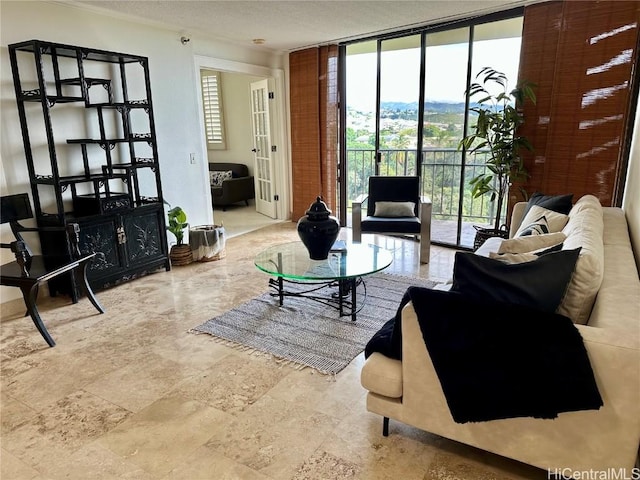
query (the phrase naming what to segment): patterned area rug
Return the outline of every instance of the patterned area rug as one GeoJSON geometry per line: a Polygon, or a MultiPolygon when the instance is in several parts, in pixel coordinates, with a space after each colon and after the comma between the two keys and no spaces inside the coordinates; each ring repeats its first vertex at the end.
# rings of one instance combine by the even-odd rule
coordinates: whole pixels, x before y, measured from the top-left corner
{"type": "MultiPolygon", "coordinates": [[[[364,285],[358,286],[358,302],[364,297],[362,288],[366,288],[366,299],[354,323],[349,316],[340,317],[337,310],[307,298],[295,297],[285,297],[283,306],[279,307],[277,297],[273,297],[270,291],[192,329],[190,333],[206,333],[229,342],[233,346],[258,350],[299,365],[311,367],[323,373],[334,374],[342,370],[362,351],[371,337],[388,320],[394,316],[404,293],[408,287],[414,285],[431,288],[437,283],[430,280],[380,273],[364,278],[364,285]]],[[[286,284],[286,290],[302,289],[296,284],[286,284]]]]}

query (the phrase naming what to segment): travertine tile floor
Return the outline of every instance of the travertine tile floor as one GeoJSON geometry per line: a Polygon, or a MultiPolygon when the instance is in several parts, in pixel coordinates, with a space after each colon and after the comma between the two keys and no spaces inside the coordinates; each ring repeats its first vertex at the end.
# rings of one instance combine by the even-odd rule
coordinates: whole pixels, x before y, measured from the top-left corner
{"type": "MultiPolygon", "coordinates": [[[[280,364],[268,356],[252,354],[223,345],[207,335],[191,335],[187,330],[267,289],[267,277],[253,266],[253,256],[266,245],[297,239],[294,223],[285,222],[228,240],[225,260],[173,268],[171,272],[161,272],[97,293],[107,312],[99,316],[86,299],[74,306],[65,298],[43,298],[40,304],[45,321],[58,345],[48,349],[29,319],[22,316],[24,308],[19,300],[2,304],[1,331],[1,425],[0,478],[5,479],[186,479],[506,479],[545,478],[547,473],[392,421],[390,437],[381,436],[381,418],[365,410],[365,393],[359,382],[362,354],[334,378],[280,364]]],[[[391,272],[446,280],[451,274],[453,251],[434,247],[429,265],[418,266],[416,242],[382,237],[369,238],[395,251],[391,272]]]]}

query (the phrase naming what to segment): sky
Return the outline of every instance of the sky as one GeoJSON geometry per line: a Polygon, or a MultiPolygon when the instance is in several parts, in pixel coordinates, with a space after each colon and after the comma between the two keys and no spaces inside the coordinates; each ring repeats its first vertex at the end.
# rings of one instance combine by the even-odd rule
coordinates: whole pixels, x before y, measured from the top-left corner
{"type": "MultiPolygon", "coordinates": [[[[454,102],[463,102],[466,85],[467,55],[467,43],[428,47],[426,55],[426,100],[431,101],[454,102]]],[[[381,63],[381,101],[418,102],[420,57],[418,48],[383,52],[381,63]]],[[[368,53],[347,56],[347,105],[365,111],[375,111],[376,75],[376,53],[368,53]]],[[[472,70],[474,76],[483,67],[488,66],[506,74],[509,79],[509,88],[515,88],[520,52],[520,37],[495,40],[475,41],[473,47],[473,63],[472,70]]]]}

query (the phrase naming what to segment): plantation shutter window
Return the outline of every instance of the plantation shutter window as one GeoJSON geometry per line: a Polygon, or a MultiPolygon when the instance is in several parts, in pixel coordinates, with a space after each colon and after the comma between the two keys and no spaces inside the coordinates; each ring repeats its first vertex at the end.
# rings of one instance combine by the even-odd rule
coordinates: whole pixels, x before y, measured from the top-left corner
{"type": "Polygon", "coordinates": [[[203,70],[201,72],[201,79],[203,103],[205,131],[208,149],[226,149],[226,143],[222,102],[220,72],[203,70]]]}

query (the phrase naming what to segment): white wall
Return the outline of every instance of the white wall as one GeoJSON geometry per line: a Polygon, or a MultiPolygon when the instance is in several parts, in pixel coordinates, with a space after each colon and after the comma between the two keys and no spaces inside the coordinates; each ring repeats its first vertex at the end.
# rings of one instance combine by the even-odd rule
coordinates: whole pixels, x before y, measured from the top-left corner
{"type": "Polygon", "coordinates": [[[634,135],[632,143],[624,198],[623,203],[623,207],[628,223],[638,269],[640,270],[640,103],[636,110],[634,135]]]}
{"type": "MultiPolygon", "coordinates": [[[[146,56],[149,60],[152,93],[164,196],[172,205],[179,205],[185,209],[192,224],[210,224],[213,218],[208,181],[206,153],[202,148],[202,129],[197,112],[196,83],[194,63],[194,55],[202,55],[272,68],[282,68],[284,61],[282,56],[193,36],[187,45],[181,45],[179,32],[139,23],[70,5],[39,1],[1,1],[0,6],[0,166],[3,172],[2,195],[30,191],[29,182],[19,124],[7,45],[26,40],[37,39],[146,56]],[[188,155],[196,152],[197,164],[190,164],[188,155]]],[[[19,297],[19,290],[3,287],[0,291],[1,301],[19,297]]],[[[3,225],[0,234],[3,243],[11,237],[7,225],[3,225]]],[[[1,261],[7,261],[6,252],[2,252],[1,261]]]]}
{"type": "Polygon", "coordinates": [[[222,72],[221,76],[222,96],[226,138],[226,150],[209,150],[208,155],[209,162],[221,162],[242,163],[248,165],[251,176],[253,175],[254,167],[254,156],[250,149],[254,148],[251,121],[250,84],[263,78],[246,74],[222,72]]]}

